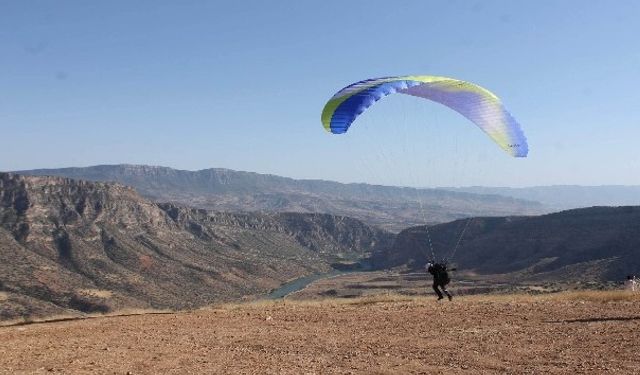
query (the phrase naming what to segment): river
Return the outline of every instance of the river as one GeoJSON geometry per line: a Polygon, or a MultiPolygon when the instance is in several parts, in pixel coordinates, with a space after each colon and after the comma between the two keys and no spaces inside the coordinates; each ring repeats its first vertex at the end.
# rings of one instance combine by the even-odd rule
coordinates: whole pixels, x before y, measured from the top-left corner
{"type": "Polygon", "coordinates": [[[278,299],[283,298],[290,294],[298,291],[303,289],[312,282],[322,279],[350,273],[352,273],[355,271],[339,271],[335,270],[330,272],[321,274],[315,274],[296,279],[291,281],[284,284],[278,288],[270,292],[267,296],[267,298],[272,299],[278,299]]]}

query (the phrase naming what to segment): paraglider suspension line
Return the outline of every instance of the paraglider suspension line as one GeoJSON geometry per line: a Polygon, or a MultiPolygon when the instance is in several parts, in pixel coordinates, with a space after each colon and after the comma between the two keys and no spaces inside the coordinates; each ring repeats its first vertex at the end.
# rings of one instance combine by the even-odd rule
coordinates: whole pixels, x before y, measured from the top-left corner
{"type": "Polygon", "coordinates": [[[431,254],[431,261],[435,261],[436,260],[435,255],[435,253],[430,235],[429,229],[429,225],[425,225],[426,234],[427,234],[428,243],[431,254]]]}
{"type": "Polygon", "coordinates": [[[451,255],[448,257],[447,262],[453,259],[458,248],[469,225],[469,224],[473,218],[471,217],[469,218],[468,218],[464,227],[457,241],[455,246],[452,251],[451,255]]]}

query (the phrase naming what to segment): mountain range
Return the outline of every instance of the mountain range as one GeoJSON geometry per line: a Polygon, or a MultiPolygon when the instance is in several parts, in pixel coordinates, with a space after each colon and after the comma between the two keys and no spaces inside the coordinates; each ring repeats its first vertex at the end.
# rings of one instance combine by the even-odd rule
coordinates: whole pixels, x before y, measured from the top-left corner
{"type": "Polygon", "coordinates": [[[81,168],[43,169],[16,172],[24,175],[55,176],[103,182],[117,182],[133,187],[143,196],[156,202],[167,202],[218,211],[325,213],[356,218],[372,225],[396,232],[413,225],[444,222],[471,216],[495,216],[536,214],[548,212],[547,208],[537,202],[491,194],[482,194],[450,191],[442,189],[421,189],[362,184],[345,184],[321,180],[297,180],[278,176],[213,168],[197,171],[176,170],[171,168],[139,165],[101,165],[81,168]]]}
{"type": "Polygon", "coordinates": [[[121,165],[30,171],[31,176],[0,172],[0,319],[74,313],[105,312],[127,308],[191,308],[212,303],[261,296],[289,280],[361,264],[372,265],[374,269],[400,268],[421,269],[428,259],[443,259],[456,264],[460,270],[496,278],[505,275],[541,282],[598,280],[603,281],[619,280],[640,270],[640,207],[594,207],[541,215],[470,216],[473,212],[536,211],[543,206],[527,201],[491,195],[291,179],[274,176],[215,169],[193,172],[157,167],[121,165]],[[404,208],[416,197],[430,200],[431,219],[460,216],[468,218],[437,224],[424,219],[421,225],[406,228],[396,235],[374,224],[397,229],[415,219],[419,212],[404,208]],[[303,212],[321,210],[310,202],[322,203],[324,208],[360,214],[366,221],[341,215],[303,212]],[[55,174],[83,176],[90,180],[49,176],[55,174]],[[225,208],[221,211],[194,207],[225,208]],[[274,206],[275,196],[284,200],[274,206]],[[299,212],[285,212],[292,207],[299,212]]]}

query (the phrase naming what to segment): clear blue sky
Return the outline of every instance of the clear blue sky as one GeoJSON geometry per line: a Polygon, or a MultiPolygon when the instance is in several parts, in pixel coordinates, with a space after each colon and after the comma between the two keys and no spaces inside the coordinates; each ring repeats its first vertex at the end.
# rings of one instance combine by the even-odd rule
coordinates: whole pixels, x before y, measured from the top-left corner
{"type": "Polygon", "coordinates": [[[190,170],[219,167],[297,177],[422,186],[522,186],[556,184],[640,184],[640,1],[227,1],[13,1],[0,1],[0,170],[9,170],[123,163],[161,165],[190,170]],[[401,95],[386,98],[363,115],[346,136],[328,135],[320,124],[320,112],[327,99],[346,84],[365,78],[409,74],[442,75],[475,82],[498,94],[523,127],[530,143],[528,159],[511,159],[463,117],[440,106],[401,95]]]}

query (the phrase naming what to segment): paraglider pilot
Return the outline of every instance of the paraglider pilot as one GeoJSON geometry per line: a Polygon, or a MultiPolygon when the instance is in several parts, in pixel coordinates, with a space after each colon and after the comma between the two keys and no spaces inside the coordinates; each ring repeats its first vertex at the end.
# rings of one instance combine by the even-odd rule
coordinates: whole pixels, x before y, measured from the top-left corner
{"type": "Polygon", "coordinates": [[[446,289],[446,285],[449,284],[450,280],[447,270],[446,264],[437,263],[429,261],[426,265],[427,272],[433,276],[433,288],[438,296],[438,300],[443,299],[443,291],[445,295],[446,294],[449,300],[452,300],[452,296],[448,290],[446,289]],[[439,290],[442,289],[442,292],[439,290]]]}

